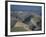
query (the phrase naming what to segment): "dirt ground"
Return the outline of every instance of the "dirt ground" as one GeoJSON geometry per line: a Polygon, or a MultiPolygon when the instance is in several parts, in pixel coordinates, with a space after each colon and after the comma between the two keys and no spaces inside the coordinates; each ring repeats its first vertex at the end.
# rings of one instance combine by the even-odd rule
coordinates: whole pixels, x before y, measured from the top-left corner
{"type": "Polygon", "coordinates": [[[17,22],[13,28],[11,30],[12,32],[23,31],[31,31],[29,28],[29,26],[20,21],[17,21],[17,22]]]}

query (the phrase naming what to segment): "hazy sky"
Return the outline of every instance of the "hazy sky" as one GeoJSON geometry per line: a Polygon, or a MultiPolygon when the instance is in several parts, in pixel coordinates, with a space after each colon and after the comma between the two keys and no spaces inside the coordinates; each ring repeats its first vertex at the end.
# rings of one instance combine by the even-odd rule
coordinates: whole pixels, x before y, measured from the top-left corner
{"type": "Polygon", "coordinates": [[[39,14],[41,13],[41,6],[32,6],[20,5],[11,5],[11,11],[14,11],[12,12],[17,11],[26,11],[35,12],[39,14]]]}
{"type": "Polygon", "coordinates": [[[22,10],[27,11],[25,10],[29,11],[33,10],[34,11],[41,11],[41,6],[30,6],[18,5],[11,5],[11,10],[13,11],[17,11],[15,10],[20,11],[22,10]]]}

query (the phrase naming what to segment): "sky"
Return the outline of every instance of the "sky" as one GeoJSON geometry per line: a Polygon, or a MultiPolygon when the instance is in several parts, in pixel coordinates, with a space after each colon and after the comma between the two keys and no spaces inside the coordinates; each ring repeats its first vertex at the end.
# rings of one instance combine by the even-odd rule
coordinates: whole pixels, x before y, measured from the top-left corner
{"type": "Polygon", "coordinates": [[[25,11],[34,12],[38,14],[42,13],[41,12],[41,8],[42,10],[41,6],[30,6],[26,5],[28,6],[24,5],[11,5],[11,11],[14,11],[12,12],[17,11],[25,11]]]}

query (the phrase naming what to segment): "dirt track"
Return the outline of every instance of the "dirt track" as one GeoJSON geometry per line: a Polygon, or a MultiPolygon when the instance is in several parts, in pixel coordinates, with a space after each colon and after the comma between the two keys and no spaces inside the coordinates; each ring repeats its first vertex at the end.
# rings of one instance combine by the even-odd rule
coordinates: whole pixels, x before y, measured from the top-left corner
{"type": "Polygon", "coordinates": [[[14,26],[17,27],[22,27],[27,30],[30,31],[29,26],[28,25],[21,22],[22,21],[17,21],[16,25],[14,26]]]}

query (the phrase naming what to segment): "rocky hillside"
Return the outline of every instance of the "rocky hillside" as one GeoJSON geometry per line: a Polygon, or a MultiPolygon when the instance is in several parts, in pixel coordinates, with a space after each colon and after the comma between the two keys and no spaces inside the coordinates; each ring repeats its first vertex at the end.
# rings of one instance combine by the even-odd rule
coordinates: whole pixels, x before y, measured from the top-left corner
{"type": "Polygon", "coordinates": [[[11,16],[11,27],[12,29],[11,30],[15,29],[14,28],[15,26],[15,28],[19,26],[22,27],[27,30],[29,29],[30,30],[41,30],[41,24],[40,19],[41,21],[41,16],[36,14],[37,13],[31,12],[33,13],[28,12],[24,12],[20,11],[18,12],[13,13],[12,11],[11,16]],[[18,23],[18,21],[19,21],[19,22],[18,23]],[[21,21],[21,22],[20,23],[20,21],[21,21]]]}

